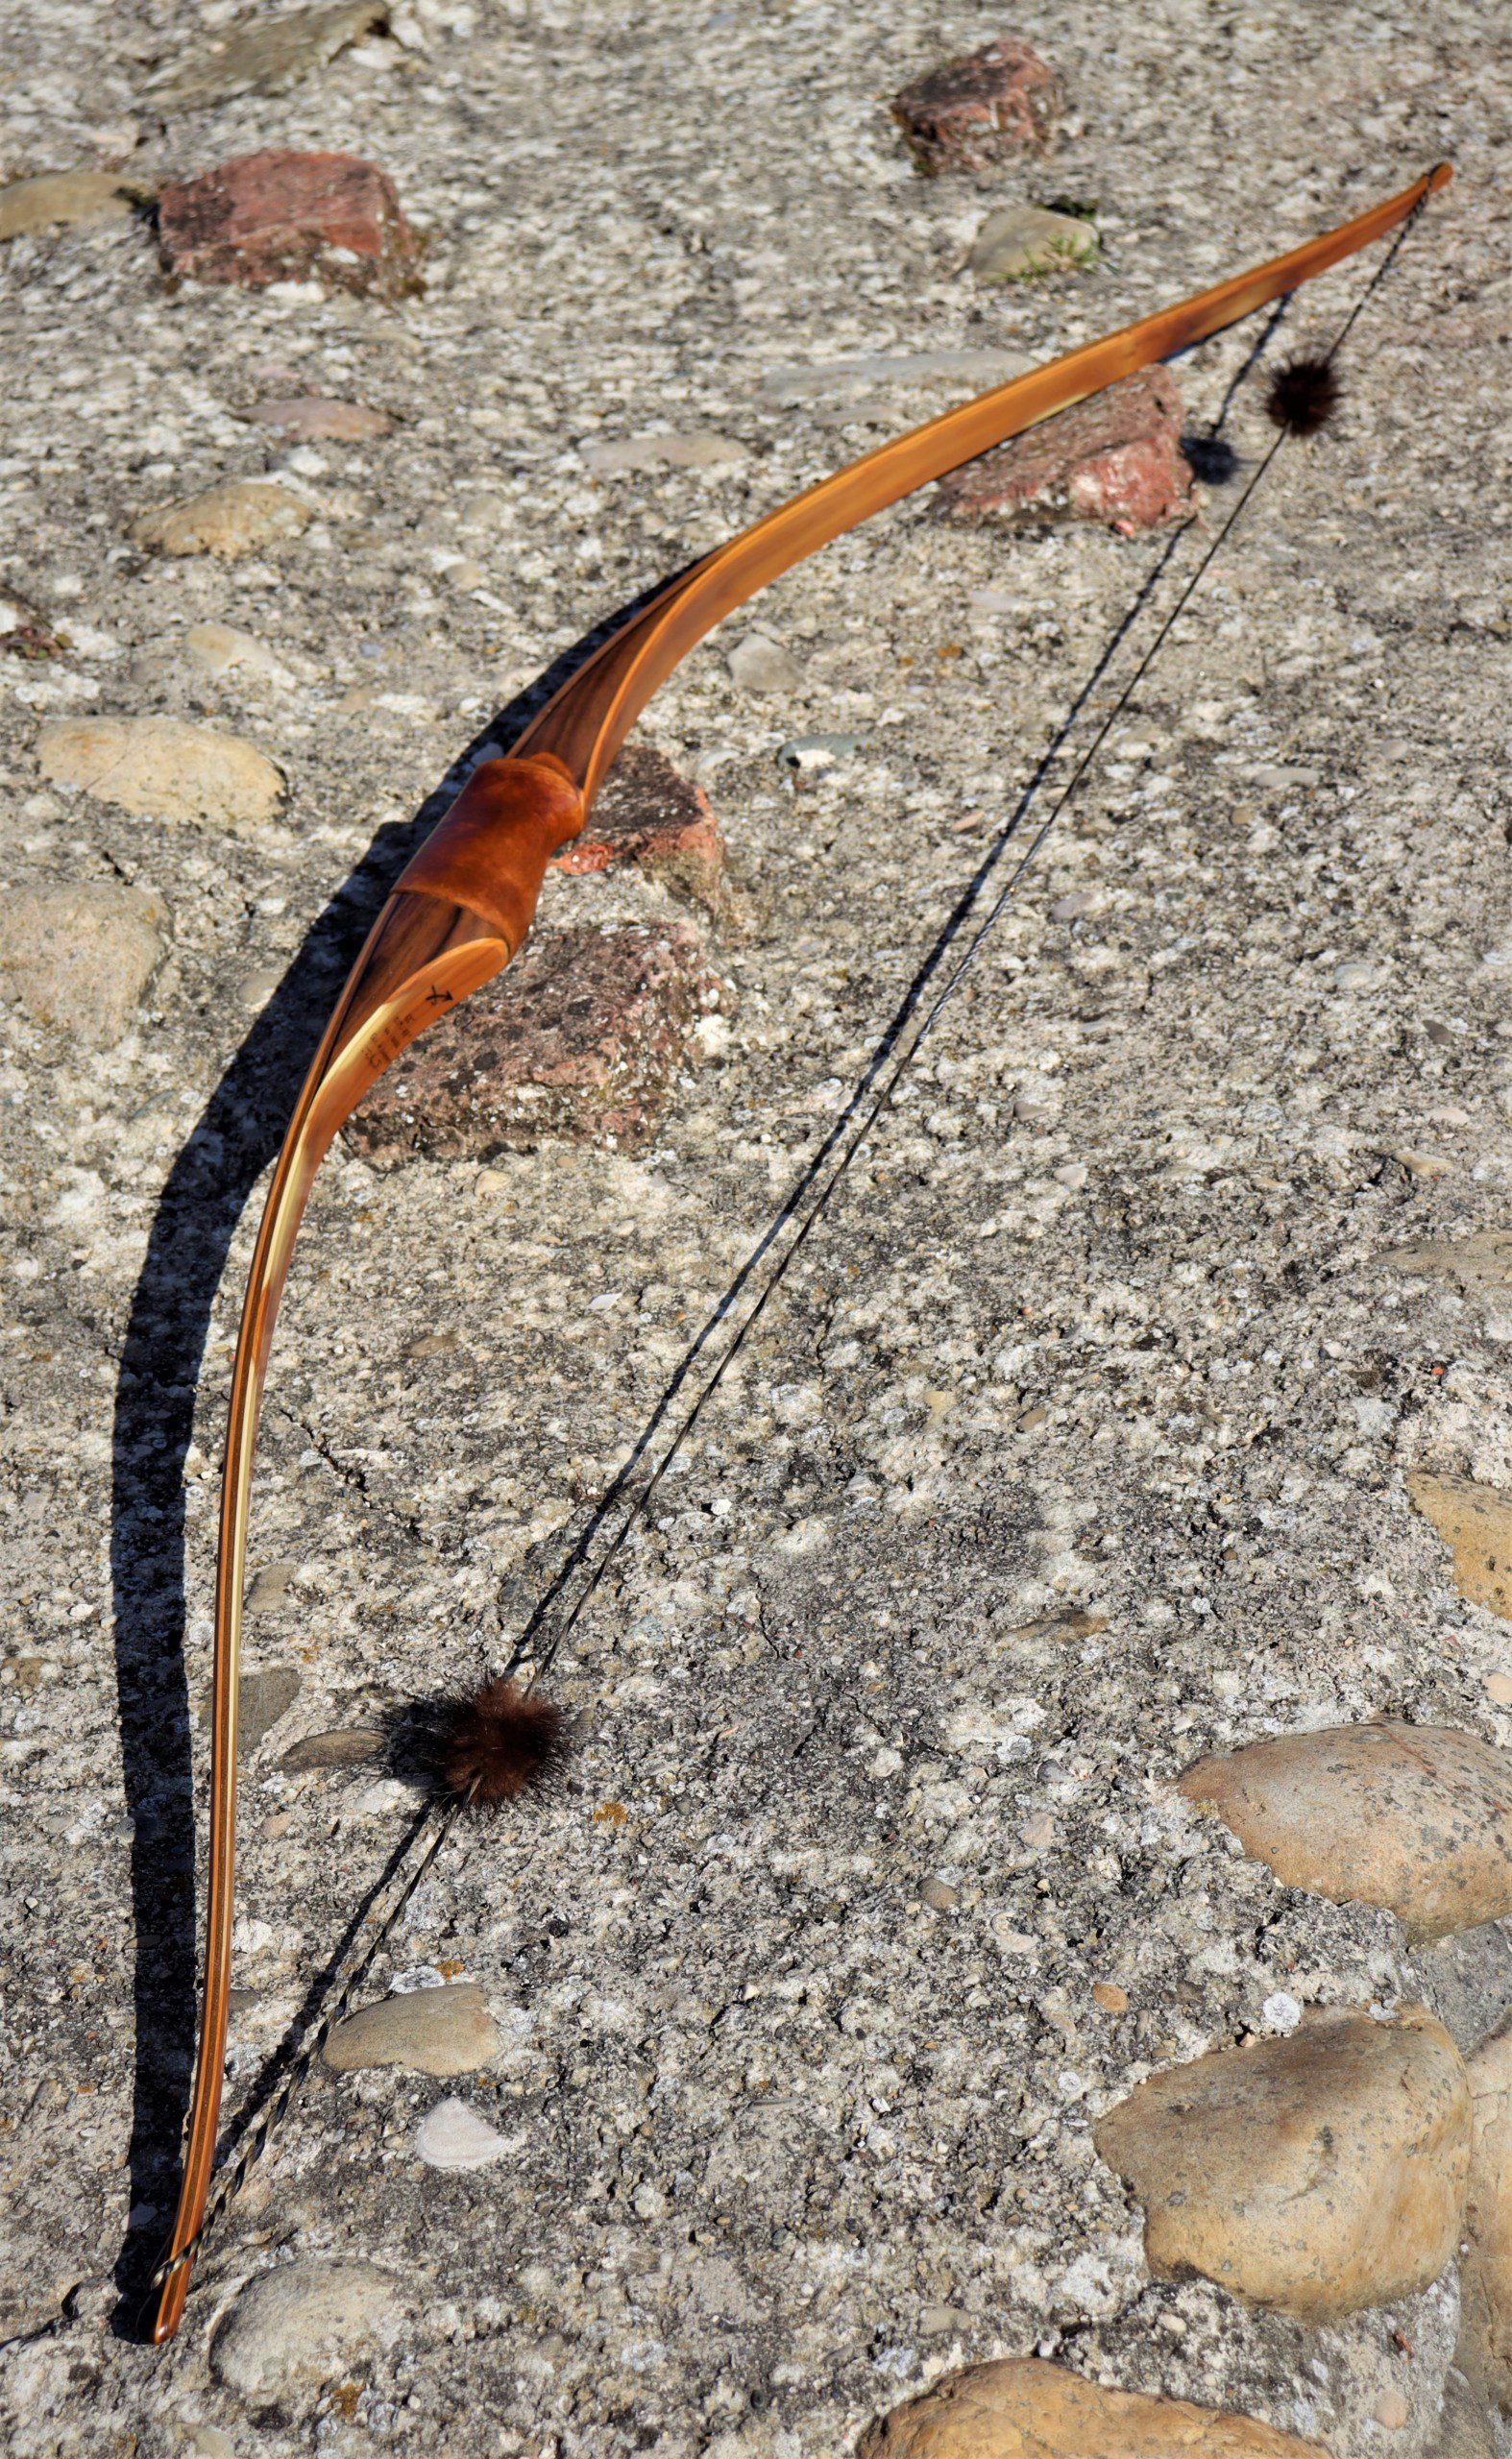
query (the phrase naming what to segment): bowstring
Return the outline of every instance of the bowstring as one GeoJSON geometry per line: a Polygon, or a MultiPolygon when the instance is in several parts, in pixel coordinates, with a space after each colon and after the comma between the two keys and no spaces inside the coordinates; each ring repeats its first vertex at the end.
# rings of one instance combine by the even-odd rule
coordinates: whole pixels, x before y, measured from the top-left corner
{"type": "MultiPolygon", "coordinates": [[[[982,916],[960,958],[926,1006],[923,994],[1019,831],[1090,696],[1166,571],[1187,529],[1178,530],[1105,645],[1003,829],[954,907],[926,961],[881,1036],[844,1108],[695,1339],[650,1422],[565,1565],[527,1621],[505,1669],[506,1677],[530,1665],[523,1689],[532,1692],[565,1644],[712,1397],[824,1212],[826,1205],[1053,830],[1092,768],[1105,743],[1274,462],[1289,432],[1280,426],[1054,801],[982,916]],[[783,1231],[796,1219],[797,1228],[585,1583],[580,1595],[544,1649],[529,1646],[617,1500],[624,1496],[675,1395],[783,1231]],[[837,1149],[840,1157],[806,1212],[802,1200],[837,1149]]],[[[327,2010],[278,2083],[228,2148],[194,2239],[150,2276],[154,2292],[192,2258],[240,2192],[454,1827],[471,1805],[474,1789],[423,1812],[388,1867],[390,1880],[422,1838],[423,1847],[383,1911],[384,1880],[365,1917],[373,1932],[336,1977],[327,2010]]],[[[1330,367],[1385,279],[1428,200],[1426,194],[1410,210],[1323,355],[1330,367]]],[[[1289,292],[1277,303],[1222,398],[1206,441],[1216,442],[1241,386],[1279,330],[1297,294],[1289,292]]]]}
{"type": "MultiPolygon", "coordinates": [[[[924,1010],[911,1038],[903,1039],[918,1011],[923,986],[966,920],[1018,830],[1083,708],[1165,570],[1185,530],[1178,531],[1102,652],[1010,818],[950,915],[928,961],[883,1035],[849,1102],[696,1338],[672,1382],[675,1389],[784,1228],[799,1217],[802,1199],[854,1118],[861,1119],[824,1186],[706,1381],[555,1634],[531,1659],[530,1644],[570,1575],[585,1560],[591,1535],[627,1486],[647,1446],[649,1428],[620,1473],[578,1546],[526,1623],[505,1671],[513,1673],[531,1661],[527,1691],[539,1682],[566,1643],[714,1393],[821,1215],[837,1187],[1052,832],[1076,794],[1210,567],[1235,528],[1290,433],[1280,426],[1090,742],[974,931],[964,952],[924,1010]],[[867,1108],[865,1098],[881,1078],[881,1086],[867,1108]]],[[[1426,194],[1408,213],[1322,357],[1330,367],[1386,276],[1428,200],[1426,194]]],[[[1297,294],[1282,297],[1228,387],[1206,441],[1216,441],[1241,385],[1278,329],[1297,294]]],[[[651,1424],[665,1416],[665,1400],[651,1424]]]]}

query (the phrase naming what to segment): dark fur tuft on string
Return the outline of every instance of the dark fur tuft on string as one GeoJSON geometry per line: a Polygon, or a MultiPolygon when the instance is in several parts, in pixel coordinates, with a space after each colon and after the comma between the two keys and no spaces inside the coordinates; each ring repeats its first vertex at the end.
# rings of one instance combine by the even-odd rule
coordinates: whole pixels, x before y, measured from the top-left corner
{"type": "Polygon", "coordinates": [[[1331,361],[1324,356],[1298,356],[1281,367],[1273,377],[1266,400],[1266,413],[1274,426],[1298,438],[1315,435],[1333,422],[1342,402],[1342,386],[1331,361]]]}
{"type": "Polygon", "coordinates": [[[513,1680],[494,1678],[472,1695],[445,1698],[425,1712],[420,1739],[420,1757],[442,1789],[479,1808],[500,1806],[548,1783],[559,1770],[567,1755],[567,1733],[563,1712],[553,1700],[521,1689],[513,1680]]]}

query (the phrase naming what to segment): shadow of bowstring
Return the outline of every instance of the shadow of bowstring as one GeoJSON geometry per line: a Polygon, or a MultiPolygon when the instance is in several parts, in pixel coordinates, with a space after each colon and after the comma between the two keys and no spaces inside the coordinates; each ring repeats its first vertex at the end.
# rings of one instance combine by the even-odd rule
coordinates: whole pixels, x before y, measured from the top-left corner
{"type": "MultiPolygon", "coordinates": [[[[221,1082],[174,1166],[156,1217],[125,1339],[116,1421],[112,1545],[119,1708],[128,1814],[133,1825],[132,1897],[136,1941],[136,2076],[130,2168],[132,2212],[117,2267],[116,2329],[134,2336],[159,2248],[187,2105],[195,2026],[194,1814],[188,1700],[183,1652],[185,1609],[183,1479],[201,1354],[232,1234],[251,1189],[274,1156],[338,989],[392,881],[480,759],[508,749],[542,702],[669,581],[660,581],[575,644],[476,737],[411,823],[383,830],[320,917],[221,1082]],[[157,1367],[166,1357],[181,1379],[164,1383],[157,1367]]],[[[803,1215],[827,1168],[887,1102],[886,1071],[925,1005],[1120,649],[1158,592],[1187,530],[1175,528],[1103,645],[1005,820],[927,948],[832,1126],[793,1179],[781,1207],[709,1312],[651,1410],[624,1463],[588,1514],[524,1623],[506,1669],[547,1666],[592,1598],[686,1433],[765,1307],[826,1200],[803,1215]],[[719,1333],[793,1222],[800,1226],[648,1474],[645,1465],[719,1333]],[[571,1608],[564,1601],[578,1572],[587,1575],[571,1608]]],[[[222,2164],[252,2137],[353,1953],[368,1916],[408,1857],[429,1810],[418,1813],[350,1916],[274,2055],[227,2129],[222,2164]]],[[[1212,451],[1210,484],[1233,475],[1220,433],[1230,407],[1285,311],[1279,301],[1230,383],[1206,436],[1183,440],[1212,451]]],[[[346,1984],[361,1978],[386,1932],[378,1932],[346,1984]]]]}
{"type": "MultiPolygon", "coordinates": [[[[205,1344],[232,1238],[249,1196],[280,1146],[290,1112],[347,973],[397,876],[481,759],[509,749],[529,718],[591,653],[678,575],[670,573],[560,653],[540,678],[492,718],[409,822],[385,825],[322,912],[226,1070],[174,1161],[156,1210],[124,1336],[113,1420],[110,1553],[118,1723],[129,1851],[135,2038],[127,2228],[115,2266],[117,2331],[134,2337],[173,2199],[191,2080],[196,2020],[195,1826],[190,1712],[185,1664],[186,1575],[183,1475],[205,1344]]],[[[347,1925],[327,1974],[348,1951],[380,1878],[347,1925]]]]}

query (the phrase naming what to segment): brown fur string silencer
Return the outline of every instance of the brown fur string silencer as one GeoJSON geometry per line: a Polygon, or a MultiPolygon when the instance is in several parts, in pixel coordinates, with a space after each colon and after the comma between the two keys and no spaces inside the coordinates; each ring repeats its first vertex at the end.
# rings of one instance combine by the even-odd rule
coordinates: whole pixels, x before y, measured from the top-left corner
{"type": "Polygon", "coordinates": [[[1319,433],[1334,420],[1342,401],[1342,386],[1330,357],[1309,355],[1293,358],[1278,371],[1267,393],[1266,412],[1273,425],[1295,437],[1308,437],[1319,433]]]}
{"type": "Polygon", "coordinates": [[[444,1790],[477,1808],[497,1807],[545,1784],[560,1770],[568,1751],[563,1710],[551,1699],[524,1690],[511,1680],[495,1677],[474,1694],[441,1700],[427,1714],[422,1748],[424,1762],[444,1790]]]}

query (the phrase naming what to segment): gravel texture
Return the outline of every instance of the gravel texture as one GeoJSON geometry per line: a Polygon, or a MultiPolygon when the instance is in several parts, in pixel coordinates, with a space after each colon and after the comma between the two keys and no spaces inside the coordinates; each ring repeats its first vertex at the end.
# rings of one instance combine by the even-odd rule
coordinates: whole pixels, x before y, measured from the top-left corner
{"type": "MultiPolygon", "coordinates": [[[[1469,0],[1143,12],[1050,0],[1031,23],[902,0],[887,14],[604,0],[397,0],[390,29],[280,87],[163,116],[169,81],[206,13],[165,0],[50,0],[10,21],[5,168],[107,168],[148,189],[269,148],[348,153],[378,163],[422,238],[424,289],[395,304],[301,284],[171,286],[142,220],[15,238],[3,249],[6,416],[0,645],[6,878],[117,882],[152,892],[172,941],[113,1047],[92,1050],[9,1007],[3,1020],[6,1659],[3,2416],[17,2459],[110,2452],[839,2459],[870,2421],[953,2365],[1058,2356],[1111,2387],[1194,2401],[1367,2459],[1428,2459],[1440,2430],[1458,2297],[1452,2274],[1402,2303],[1315,2325],[1257,2312],[1203,2282],[1157,2284],[1091,2124],[1155,2069],[1287,2028],[1307,2008],[1422,2000],[1483,2030],[1512,2002],[1499,1928],[1410,1956],[1393,1915],[1289,1891],[1171,1789],[1191,1760],[1275,1733],[1379,1715],[1512,1741],[1512,1630],[1456,1588],[1402,1477],[1512,1485],[1511,1298],[1400,1259],[1510,1226],[1504,406],[1508,66],[1498,30],[1469,0]],[[466,2104],[518,2151],[479,2170],[438,2170],[416,2154],[442,2085],[399,2070],[315,2077],[205,2257],[182,2339],[158,2353],[123,2338],[166,2221],[190,2045],[216,1467],[256,1195],[329,1002],[425,812],[471,739],[507,740],[525,693],[594,622],[839,462],[973,388],[1257,260],[1402,185],[1441,153],[1460,176],[1432,205],[1356,331],[1331,439],[1284,448],[1080,795],[565,1642],[550,1679],[581,1729],[561,1790],[448,1840],[370,1992],[420,1973],[478,1987],[505,2042],[466,2104]],[[152,718],[234,738],[286,780],[286,800],[233,828],[130,816],[38,765],[45,722],[152,718]],[[1050,160],[981,179],[918,176],[888,111],[897,89],[945,58],[1020,31],[1065,83],[1066,118],[1050,160]],[[145,553],[132,525],[158,506],[246,479],[271,479],[310,509],[300,534],[231,560],[145,553]],[[1096,265],[1028,284],[980,286],[961,270],[989,207],[1061,196],[1098,207],[1096,265]],[[316,2347],[287,2403],[248,2284],[330,2265],[316,2347]],[[290,444],[245,422],[258,399],[351,400],[387,413],[386,437],[290,444]],[[742,447],[742,457],[588,455],[666,429],[742,447]],[[270,653],[200,660],[188,635],[220,625],[270,653]]],[[[722,1043],[637,1158],[548,1145],[381,1172],[338,1148],[295,1262],[260,1443],[253,1566],[295,1566],[252,1619],[253,1664],[298,1665],[295,1702],[245,1769],[229,2126],[249,2104],[416,1813],[411,1784],[378,1765],[288,1766],[301,1737],[372,1727],[401,1698],[504,1658],[922,962],[1115,628],[1146,582],[1168,596],[1203,532],[1017,536],[897,508],[774,587],[678,670],[642,728],[710,796],[748,931],[708,948],[731,989],[722,1043]],[[731,678],[733,640],[758,629],[791,663],[775,691],[731,678]],[[805,771],[782,745],[859,738],[855,754],[805,771]]],[[[705,930],[706,916],[635,867],[551,875],[541,921],[705,930]]],[[[1339,269],[1296,304],[1275,347],[1328,336],[1368,268],[1339,269]]],[[[1216,417],[1253,330],[1184,362],[1186,415],[1216,417]]],[[[1225,428],[1241,477],[1271,438],[1253,377],[1225,428]]],[[[1201,518],[1215,528],[1238,482],[1208,454],[1201,518]]]]}

